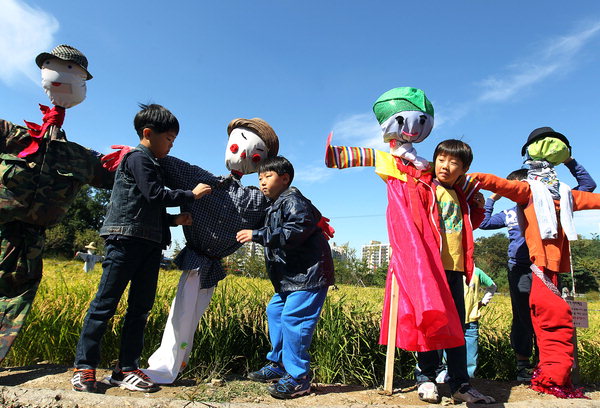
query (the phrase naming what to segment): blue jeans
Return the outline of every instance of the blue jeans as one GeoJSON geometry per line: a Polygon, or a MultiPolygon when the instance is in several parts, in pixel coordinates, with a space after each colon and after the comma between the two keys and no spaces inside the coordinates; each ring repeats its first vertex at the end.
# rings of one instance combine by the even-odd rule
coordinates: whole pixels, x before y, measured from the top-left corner
{"type": "Polygon", "coordinates": [[[478,357],[478,330],[479,326],[477,321],[473,322],[465,324],[465,341],[466,345],[467,365],[467,371],[470,378],[474,378],[474,374],[477,367],[478,357]]]}
{"type": "Polygon", "coordinates": [[[95,298],[91,303],[84,321],[76,352],[75,367],[81,369],[96,369],[100,360],[100,344],[107,327],[108,321],[114,316],[118,303],[126,288],[127,284],[131,282],[128,297],[127,309],[122,329],[121,345],[119,357],[120,366],[123,370],[128,371],[137,369],[144,342],[144,331],[148,315],[154,303],[157,284],[159,266],[162,254],[162,249],[139,240],[109,240],[106,247],[106,257],[103,263],[103,272],[95,298]]]}
{"type": "Polygon", "coordinates": [[[267,355],[267,359],[283,365],[287,373],[297,379],[308,374],[310,369],[310,356],[308,352],[317,323],[328,291],[328,286],[321,289],[277,293],[273,296],[266,309],[268,319],[269,333],[272,348],[267,355]]]}
{"type": "MultiPolygon", "coordinates": [[[[462,384],[469,383],[469,377],[467,371],[466,345],[453,348],[445,349],[447,360],[447,366],[449,379],[448,383],[452,393],[456,392],[462,384]]],[[[416,377],[417,383],[430,382],[435,382],[437,371],[441,363],[442,354],[437,350],[425,352],[417,352],[417,358],[420,372],[416,377]]],[[[465,322],[464,288],[463,283],[463,273],[455,271],[446,271],[446,275],[450,290],[461,322],[465,322]]]]}

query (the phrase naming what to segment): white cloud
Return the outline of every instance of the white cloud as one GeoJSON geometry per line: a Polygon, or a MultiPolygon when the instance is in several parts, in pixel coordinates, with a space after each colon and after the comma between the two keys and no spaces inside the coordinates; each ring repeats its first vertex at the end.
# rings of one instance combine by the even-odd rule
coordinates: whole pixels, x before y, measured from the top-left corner
{"type": "Polygon", "coordinates": [[[341,144],[360,147],[370,147],[382,150],[387,150],[388,146],[383,141],[381,134],[381,129],[377,121],[372,113],[364,113],[360,114],[356,114],[340,119],[333,124],[334,134],[332,144],[341,144]]]}
{"type": "Polygon", "coordinates": [[[34,8],[21,1],[15,0],[0,0],[0,62],[0,80],[9,85],[21,76],[25,76],[36,83],[40,82],[39,71],[33,62],[39,52],[49,51],[54,44],[54,36],[60,25],[54,16],[38,8],[34,8]]]}
{"type": "Polygon", "coordinates": [[[595,22],[569,35],[556,37],[549,40],[546,45],[525,60],[513,64],[507,67],[507,73],[488,77],[481,82],[483,90],[477,99],[481,102],[501,102],[509,100],[516,94],[527,88],[536,84],[552,76],[573,68],[574,64],[578,59],[574,57],[600,32],[600,22],[595,22]]]}
{"type": "MultiPolygon", "coordinates": [[[[535,85],[552,76],[573,68],[575,62],[579,60],[575,56],[600,33],[600,22],[594,22],[569,35],[555,37],[549,40],[545,46],[525,60],[507,66],[504,74],[491,75],[480,82],[481,92],[473,100],[462,103],[453,103],[448,109],[443,106],[436,108],[435,123],[435,129],[454,124],[467,115],[477,105],[483,103],[504,102],[510,100],[516,94],[527,88],[535,85]]],[[[379,126],[371,113],[361,113],[342,118],[334,124],[334,143],[363,147],[371,147],[387,151],[387,146],[383,143],[379,126]]]]}
{"type": "Polygon", "coordinates": [[[549,46],[544,50],[546,58],[558,58],[571,56],[580,51],[586,44],[590,40],[600,31],[600,22],[595,22],[584,29],[569,36],[559,37],[553,40],[549,46]]]}
{"type": "Polygon", "coordinates": [[[331,178],[334,172],[329,171],[328,172],[321,163],[321,165],[314,165],[306,166],[300,169],[296,169],[294,177],[294,182],[299,181],[305,184],[320,183],[324,182],[331,178]]]}
{"type": "Polygon", "coordinates": [[[600,31],[600,22],[594,22],[569,35],[551,38],[539,51],[531,55],[528,59],[508,65],[503,74],[491,75],[478,83],[482,91],[472,100],[461,103],[454,103],[449,107],[440,106],[436,107],[435,129],[454,124],[470,113],[473,108],[484,103],[499,103],[511,100],[513,96],[526,89],[537,84],[550,77],[574,68],[574,63],[579,60],[576,56],[600,31]]]}

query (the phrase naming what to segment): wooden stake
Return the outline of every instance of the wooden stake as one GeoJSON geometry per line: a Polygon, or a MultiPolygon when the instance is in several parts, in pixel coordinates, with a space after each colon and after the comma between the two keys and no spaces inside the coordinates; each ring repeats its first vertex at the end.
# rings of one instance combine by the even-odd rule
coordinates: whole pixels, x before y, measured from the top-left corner
{"type": "Polygon", "coordinates": [[[393,391],[393,384],[394,364],[396,345],[397,323],[399,296],[399,286],[394,273],[391,271],[392,275],[391,290],[390,308],[389,312],[387,345],[386,362],[385,368],[384,389],[385,394],[392,395],[393,391]]]}

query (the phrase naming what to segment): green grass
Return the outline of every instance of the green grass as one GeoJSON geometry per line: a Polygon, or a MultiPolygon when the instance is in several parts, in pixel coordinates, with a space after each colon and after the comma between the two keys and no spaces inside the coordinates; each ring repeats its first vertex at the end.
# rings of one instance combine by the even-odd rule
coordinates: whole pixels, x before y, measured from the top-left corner
{"type": "MultiPolygon", "coordinates": [[[[197,379],[222,378],[226,375],[242,375],[261,366],[269,347],[265,307],[273,292],[271,284],[267,280],[230,276],[217,287],[212,301],[199,326],[192,354],[183,377],[197,379]]],[[[312,359],[315,381],[373,386],[382,385],[386,347],[378,345],[379,329],[384,289],[339,285],[339,290],[330,290],[311,348],[312,359]]],[[[83,274],[79,261],[45,260],[44,278],[28,320],[3,365],[18,366],[44,360],[56,364],[72,364],[83,318],[96,291],[101,272],[98,265],[93,273],[83,274]]],[[[511,379],[515,369],[509,334],[511,316],[509,298],[498,294],[486,309],[480,323],[480,347],[479,376],[490,379],[511,379]]],[[[142,364],[159,345],[171,302],[175,293],[180,274],[176,271],[162,271],[155,304],[148,321],[142,364]]],[[[600,367],[597,363],[600,358],[600,317],[597,312],[590,311],[590,329],[578,329],[579,356],[582,380],[592,383],[600,382],[600,367]]],[[[103,339],[101,367],[110,367],[118,355],[120,332],[126,305],[123,299],[103,339]]],[[[395,367],[397,378],[411,378],[415,361],[413,353],[398,350],[395,367]]],[[[590,310],[600,310],[600,303],[596,296],[589,305],[590,310]]],[[[220,393],[230,391],[216,390],[215,400],[221,399],[220,393]]]]}

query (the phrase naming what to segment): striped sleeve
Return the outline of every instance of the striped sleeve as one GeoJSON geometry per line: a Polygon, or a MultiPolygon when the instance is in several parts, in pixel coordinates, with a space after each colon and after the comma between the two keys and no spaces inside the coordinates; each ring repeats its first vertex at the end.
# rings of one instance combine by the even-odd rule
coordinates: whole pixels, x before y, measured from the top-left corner
{"type": "Polygon", "coordinates": [[[352,147],[342,146],[333,146],[329,145],[327,148],[327,152],[325,162],[326,166],[330,168],[335,168],[342,169],[352,167],[375,167],[375,150],[372,148],[352,147]]]}

